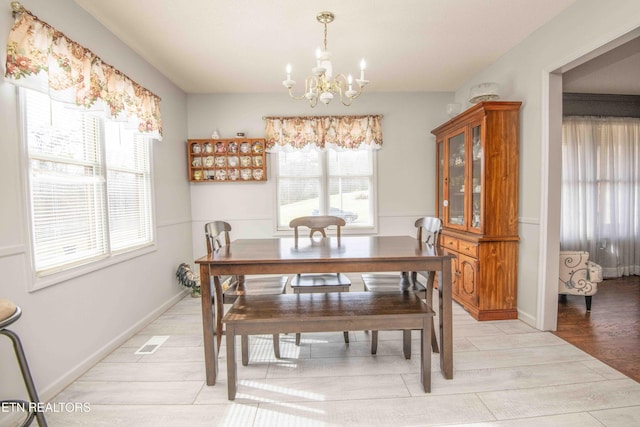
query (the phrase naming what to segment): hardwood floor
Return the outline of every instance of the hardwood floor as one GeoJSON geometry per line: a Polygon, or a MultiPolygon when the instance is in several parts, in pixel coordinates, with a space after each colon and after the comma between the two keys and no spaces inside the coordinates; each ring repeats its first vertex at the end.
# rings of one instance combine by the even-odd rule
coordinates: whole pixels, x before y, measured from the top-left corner
{"type": "Polygon", "coordinates": [[[598,292],[593,297],[592,309],[590,313],[586,313],[585,298],[578,296],[568,296],[566,302],[559,301],[557,336],[565,340],[598,359],[637,381],[640,382],[640,364],[637,359],[640,352],[640,276],[629,276],[624,278],[608,279],[598,285],[598,292]]]}

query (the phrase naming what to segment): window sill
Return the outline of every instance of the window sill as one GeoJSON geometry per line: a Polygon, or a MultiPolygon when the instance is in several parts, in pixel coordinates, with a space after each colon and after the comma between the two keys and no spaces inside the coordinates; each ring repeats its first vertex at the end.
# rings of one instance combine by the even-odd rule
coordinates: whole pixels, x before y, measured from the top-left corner
{"type": "Polygon", "coordinates": [[[32,274],[32,279],[28,291],[33,292],[74,279],[119,263],[128,261],[137,257],[151,253],[157,250],[156,243],[151,244],[131,251],[122,253],[103,259],[55,273],[42,277],[37,277],[32,274]]]}

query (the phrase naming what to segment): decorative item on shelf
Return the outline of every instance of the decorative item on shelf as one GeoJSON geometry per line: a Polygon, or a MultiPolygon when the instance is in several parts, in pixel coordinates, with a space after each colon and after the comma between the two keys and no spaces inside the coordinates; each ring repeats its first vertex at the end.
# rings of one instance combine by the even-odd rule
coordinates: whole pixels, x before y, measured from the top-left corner
{"type": "Polygon", "coordinates": [[[242,180],[250,180],[252,176],[251,173],[251,169],[241,169],[240,171],[240,175],[242,180]]]}
{"type": "Polygon", "coordinates": [[[252,173],[254,179],[257,180],[262,180],[263,176],[263,170],[261,169],[254,169],[252,173]]]}
{"type": "Polygon", "coordinates": [[[214,156],[207,156],[204,160],[204,166],[207,167],[213,167],[214,163],[214,156]]]}
{"type": "Polygon", "coordinates": [[[216,153],[225,153],[226,151],[226,147],[224,143],[222,142],[217,142],[216,145],[216,153]]]}
{"type": "Polygon", "coordinates": [[[201,153],[202,148],[201,148],[200,144],[193,144],[192,147],[192,151],[194,154],[198,154],[201,153]]]}
{"type": "Polygon", "coordinates": [[[249,156],[244,156],[240,157],[240,166],[243,167],[247,167],[251,166],[251,157],[249,156]]]}
{"type": "Polygon", "coordinates": [[[215,166],[218,167],[226,167],[227,163],[227,158],[223,156],[219,156],[215,158],[215,166]]]}
{"type": "Polygon", "coordinates": [[[214,129],[214,131],[212,133],[211,138],[214,139],[220,139],[220,135],[219,134],[218,129],[214,129]]]}
{"type": "Polygon", "coordinates": [[[227,171],[224,169],[217,169],[216,172],[215,179],[218,180],[222,181],[226,180],[227,176],[227,171]]]}
{"type": "Polygon", "coordinates": [[[247,142],[243,142],[240,146],[240,152],[244,154],[247,154],[251,152],[251,147],[249,143],[247,142]]]}
{"type": "Polygon", "coordinates": [[[204,152],[207,153],[212,153],[213,151],[213,147],[212,143],[208,142],[204,144],[204,152]]]}
{"type": "Polygon", "coordinates": [[[230,142],[227,149],[229,153],[238,153],[238,144],[235,142],[230,142]]]}
{"type": "Polygon", "coordinates": [[[253,143],[252,148],[253,153],[258,154],[262,153],[263,151],[263,145],[261,142],[257,141],[258,142],[253,143]]]}
{"type": "Polygon", "coordinates": [[[480,160],[482,151],[482,148],[479,139],[477,140],[473,139],[473,149],[472,147],[473,155],[473,160],[480,160]]]}
{"type": "Polygon", "coordinates": [[[291,98],[298,100],[306,99],[312,108],[316,106],[319,100],[326,105],[332,101],[335,95],[337,95],[341,103],[346,106],[351,105],[352,101],[360,95],[363,88],[370,82],[364,78],[364,71],[366,68],[366,63],[363,58],[360,63],[360,78],[355,80],[358,89],[353,89],[353,79],[351,75],[338,74],[334,77],[332,71],[331,55],[327,48],[327,24],[331,23],[335,18],[333,13],[325,11],[319,13],[316,17],[317,21],[324,25],[324,36],[322,49],[318,48],[316,52],[316,66],[312,68],[312,75],[305,78],[305,90],[303,94],[299,96],[294,95],[292,89],[296,82],[291,77],[292,69],[289,63],[286,68],[286,79],[281,83],[286,87],[291,98]]]}
{"type": "Polygon", "coordinates": [[[245,133],[243,132],[237,132],[236,135],[237,138],[243,138],[245,137],[245,133]]]}
{"type": "Polygon", "coordinates": [[[469,102],[473,104],[484,101],[492,101],[499,100],[500,98],[498,90],[498,83],[488,82],[486,83],[482,83],[472,87],[470,91],[470,97],[469,102]]]}
{"type": "Polygon", "coordinates": [[[461,112],[462,105],[459,103],[448,103],[446,109],[447,114],[450,118],[454,117],[461,112]]]}

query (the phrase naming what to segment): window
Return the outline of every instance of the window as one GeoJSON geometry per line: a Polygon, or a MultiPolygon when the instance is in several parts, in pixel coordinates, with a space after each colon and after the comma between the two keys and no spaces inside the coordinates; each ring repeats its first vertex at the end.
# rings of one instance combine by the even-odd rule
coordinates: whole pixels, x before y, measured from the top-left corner
{"type": "Polygon", "coordinates": [[[46,94],[22,88],[21,97],[28,161],[28,191],[33,263],[37,277],[41,277],[99,260],[110,258],[117,254],[153,244],[153,239],[150,164],[150,139],[125,128],[124,123],[107,120],[68,104],[55,101],[46,94]]]}
{"type": "Polygon", "coordinates": [[[339,216],[345,219],[348,228],[373,228],[375,224],[375,171],[374,162],[375,150],[349,150],[339,151],[328,149],[324,151],[310,150],[278,151],[277,183],[278,205],[277,220],[278,230],[287,229],[291,219],[302,216],[315,215],[328,215],[339,216]]]}

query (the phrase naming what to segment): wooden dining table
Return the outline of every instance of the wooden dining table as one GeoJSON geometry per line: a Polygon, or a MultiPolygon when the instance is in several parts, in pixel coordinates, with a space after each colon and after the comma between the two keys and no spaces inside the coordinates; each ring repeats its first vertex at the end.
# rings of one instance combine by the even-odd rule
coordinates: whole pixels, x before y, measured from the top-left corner
{"type": "Polygon", "coordinates": [[[306,273],[436,271],[440,274],[438,282],[439,301],[438,308],[440,348],[440,366],[443,376],[448,379],[453,378],[452,295],[452,275],[451,260],[453,256],[432,245],[428,245],[410,236],[343,236],[339,239],[334,237],[318,239],[299,239],[297,245],[294,238],[239,239],[195,261],[200,267],[202,317],[206,375],[206,385],[214,385],[218,372],[218,352],[221,344],[223,307],[221,277],[232,275],[244,276],[249,275],[289,274],[306,273]]]}

